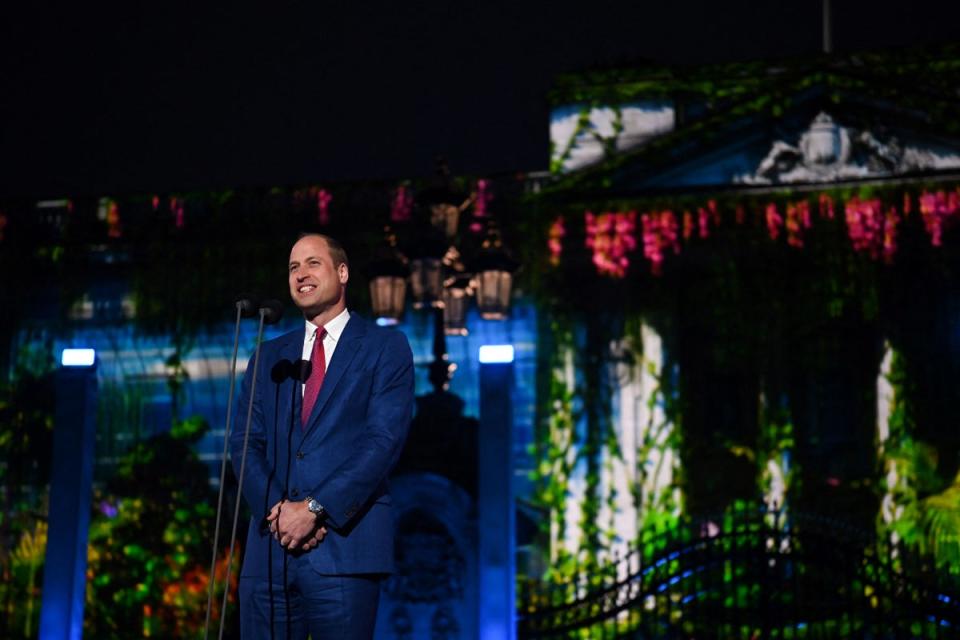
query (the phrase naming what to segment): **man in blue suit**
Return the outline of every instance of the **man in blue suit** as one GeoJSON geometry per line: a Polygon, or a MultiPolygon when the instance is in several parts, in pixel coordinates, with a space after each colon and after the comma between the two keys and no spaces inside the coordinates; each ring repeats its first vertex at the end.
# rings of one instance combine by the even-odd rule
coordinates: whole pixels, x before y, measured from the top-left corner
{"type": "Polygon", "coordinates": [[[288,265],[290,295],[305,317],[304,327],[263,344],[256,372],[251,361],[244,377],[231,439],[233,467],[239,476],[244,446],[244,428],[253,377],[257,377],[242,489],[252,513],[240,583],[241,634],[244,640],[262,639],[369,639],[373,635],[381,579],[393,569],[393,526],[386,479],[401,451],[412,418],[414,393],[412,354],[405,337],[400,331],[382,328],[347,312],[345,296],[350,269],[342,245],[324,235],[305,234],[292,246],[288,265]]]}

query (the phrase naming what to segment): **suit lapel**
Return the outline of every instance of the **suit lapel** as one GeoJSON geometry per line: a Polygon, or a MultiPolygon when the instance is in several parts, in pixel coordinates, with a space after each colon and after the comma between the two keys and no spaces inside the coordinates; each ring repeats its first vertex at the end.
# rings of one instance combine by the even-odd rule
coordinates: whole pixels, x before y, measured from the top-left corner
{"type": "Polygon", "coordinates": [[[304,433],[305,438],[316,426],[319,417],[333,394],[344,373],[348,371],[355,357],[362,347],[362,336],[367,331],[362,320],[352,314],[341,335],[328,368],[325,374],[324,380],[304,433]]]}
{"type": "MultiPolygon", "coordinates": [[[[278,416],[288,416],[293,412],[296,424],[300,425],[300,400],[302,396],[300,392],[301,384],[297,379],[285,372],[284,381],[289,380],[295,385],[295,393],[281,392],[278,410],[278,416]]],[[[301,327],[300,329],[289,334],[287,342],[280,349],[278,361],[281,362],[285,361],[296,364],[301,360],[305,332],[305,328],[301,327]]]]}

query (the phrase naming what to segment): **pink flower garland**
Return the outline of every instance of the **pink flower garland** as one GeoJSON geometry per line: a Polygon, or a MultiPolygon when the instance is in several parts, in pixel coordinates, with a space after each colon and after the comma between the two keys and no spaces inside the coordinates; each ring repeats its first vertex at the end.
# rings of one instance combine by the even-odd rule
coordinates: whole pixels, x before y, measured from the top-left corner
{"type": "Polygon", "coordinates": [[[317,189],[316,189],[315,193],[317,212],[317,220],[319,224],[324,225],[329,224],[330,220],[329,206],[333,198],[331,194],[325,189],[321,188],[317,189]]]}
{"type": "Polygon", "coordinates": [[[596,215],[589,211],[585,213],[586,229],[586,246],[594,251],[592,261],[601,275],[609,275],[616,278],[623,278],[629,265],[627,254],[636,248],[637,242],[634,235],[636,227],[636,211],[624,213],[619,212],[596,215]]]}
{"type": "Polygon", "coordinates": [[[109,238],[119,239],[122,235],[122,228],[118,203],[115,201],[111,200],[107,206],[106,221],[108,226],[108,230],[107,234],[109,238]]]}
{"type": "Polygon", "coordinates": [[[675,215],[671,210],[641,214],[644,255],[651,263],[651,270],[654,275],[661,275],[665,249],[672,249],[675,255],[680,252],[679,235],[679,225],[675,215]]]}
{"type": "Polygon", "coordinates": [[[408,188],[404,185],[399,185],[395,191],[391,200],[390,218],[392,222],[405,222],[409,221],[411,217],[414,199],[408,188]]]}
{"type": "Polygon", "coordinates": [[[835,216],[834,203],[832,198],[827,194],[820,194],[819,199],[819,213],[821,218],[833,220],[835,216]]]}
{"type": "Polygon", "coordinates": [[[698,208],[698,218],[699,234],[700,238],[705,239],[709,237],[711,224],[718,227],[720,223],[720,216],[715,200],[709,200],[706,209],[702,207],[698,208]]]}
{"type": "Polygon", "coordinates": [[[804,247],[803,230],[811,228],[811,220],[809,204],[806,200],[795,203],[788,203],[786,211],[786,219],[787,241],[789,245],[798,248],[804,247]]]}
{"type": "Polygon", "coordinates": [[[885,233],[884,229],[886,220],[882,208],[882,203],[877,199],[861,200],[855,196],[845,204],[845,213],[849,236],[854,250],[869,252],[872,257],[876,258],[883,246],[885,233]]]}
{"type": "Polygon", "coordinates": [[[299,209],[311,206],[315,208],[317,216],[317,223],[321,225],[327,225],[330,221],[330,215],[329,206],[333,198],[332,194],[325,189],[317,186],[306,188],[293,191],[293,203],[299,209]]]}
{"type": "Polygon", "coordinates": [[[941,190],[934,193],[923,192],[919,198],[920,210],[924,225],[931,239],[931,244],[937,247],[942,246],[942,236],[945,223],[956,216],[960,210],[960,191],[946,192],[941,190]]]}
{"type": "Polygon", "coordinates": [[[562,251],[562,240],[566,233],[563,216],[558,216],[551,225],[549,231],[548,247],[550,254],[549,262],[553,266],[558,266],[560,262],[560,258],[562,251]]]}
{"type": "Polygon", "coordinates": [[[171,214],[173,215],[175,227],[179,229],[183,227],[185,223],[184,200],[178,197],[171,197],[169,200],[169,206],[171,214]]]}
{"type": "MultiPolygon", "coordinates": [[[[872,258],[891,263],[898,249],[899,226],[915,207],[910,194],[904,193],[902,208],[892,204],[885,208],[880,199],[861,199],[856,196],[836,204],[830,195],[823,193],[813,201],[805,199],[785,204],[782,212],[773,201],[756,213],[771,239],[775,241],[784,233],[788,245],[797,249],[805,247],[805,234],[813,225],[813,207],[817,208],[818,218],[828,220],[836,219],[836,205],[842,205],[848,236],[854,251],[866,253],[872,258]]],[[[711,227],[718,227],[722,219],[715,201],[710,200],[705,207],[697,207],[695,214],[688,209],[678,215],[671,210],[649,211],[640,215],[644,259],[650,260],[652,274],[661,276],[667,251],[680,254],[681,240],[690,240],[695,234],[702,239],[710,238],[711,227]]],[[[585,214],[586,246],[593,251],[592,260],[599,274],[623,279],[630,264],[628,254],[636,248],[636,212],[607,212],[597,216],[588,210],[585,214]]],[[[916,201],[932,246],[942,246],[944,229],[960,217],[960,188],[953,191],[924,192],[916,201]]],[[[561,216],[555,219],[549,229],[548,245],[550,265],[559,266],[562,250],[562,240],[566,235],[565,219],[561,216]]],[[[739,226],[747,222],[747,212],[743,204],[736,204],[735,221],[739,226]]]]}
{"type": "Polygon", "coordinates": [[[485,179],[478,179],[473,212],[474,219],[469,226],[469,230],[473,233],[481,233],[484,229],[483,219],[488,217],[487,207],[493,196],[488,192],[489,181],[485,179]]]}
{"type": "Polygon", "coordinates": [[[887,211],[884,229],[884,234],[882,252],[883,258],[886,263],[892,263],[895,254],[897,249],[897,229],[901,219],[900,215],[895,207],[891,206],[887,211]]]}
{"type": "Polygon", "coordinates": [[[780,234],[780,230],[783,225],[783,219],[774,203],[771,203],[767,205],[765,212],[766,222],[769,236],[772,240],[776,240],[780,234]]]}

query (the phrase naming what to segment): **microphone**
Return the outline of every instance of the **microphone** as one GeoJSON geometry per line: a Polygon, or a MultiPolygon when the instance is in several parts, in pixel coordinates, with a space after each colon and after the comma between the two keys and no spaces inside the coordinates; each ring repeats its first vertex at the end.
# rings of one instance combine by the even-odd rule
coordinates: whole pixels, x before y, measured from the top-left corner
{"type": "Polygon", "coordinates": [[[277,384],[281,383],[289,379],[303,383],[309,378],[312,370],[312,363],[308,360],[299,359],[293,362],[287,359],[282,359],[275,364],[271,369],[271,381],[277,384]]]}
{"type": "MultiPolygon", "coordinates": [[[[229,438],[236,377],[236,368],[238,353],[241,318],[256,318],[259,306],[258,297],[248,293],[240,293],[234,299],[234,305],[236,313],[234,344],[230,366],[229,386],[224,434],[224,443],[220,474],[220,479],[212,554],[204,631],[205,640],[209,637],[213,596],[214,596],[216,558],[219,543],[221,519],[224,503],[225,477],[229,446],[229,438]]],[[[231,541],[231,556],[232,554],[233,541],[231,541]]]]}
{"type": "Polygon", "coordinates": [[[273,299],[261,301],[259,311],[263,318],[263,324],[268,325],[277,323],[281,318],[283,314],[283,305],[280,301],[273,299]]]}
{"type": "MultiPolygon", "coordinates": [[[[264,329],[264,325],[277,323],[281,319],[283,312],[283,304],[279,301],[274,299],[262,300],[258,308],[259,316],[259,324],[252,364],[253,374],[250,386],[241,457],[239,469],[237,476],[237,499],[234,510],[233,523],[227,559],[226,577],[224,583],[230,585],[231,562],[237,535],[246,462],[250,432],[253,414],[253,406],[259,376],[255,374],[258,370],[264,329]]],[[[229,592],[227,587],[224,591],[220,618],[219,639],[223,638],[229,592]]],[[[208,631],[205,627],[205,640],[208,631]]]]}
{"type": "Polygon", "coordinates": [[[260,306],[257,300],[257,297],[249,293],[239,293],[235,299],[235,306],[242,318],[249,318],[256,317],[258,308],[260,306]]]}

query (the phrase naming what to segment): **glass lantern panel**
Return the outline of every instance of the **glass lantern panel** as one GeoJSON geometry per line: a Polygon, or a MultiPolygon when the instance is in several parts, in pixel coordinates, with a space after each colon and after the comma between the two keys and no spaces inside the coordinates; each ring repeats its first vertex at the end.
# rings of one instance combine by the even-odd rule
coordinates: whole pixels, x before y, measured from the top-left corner
{"type": "Polygon", "coordinates": [[[482,318],[501,320],[506,318],[509,307],[512,282],[512,274],[507,271],[490,270],[479,273],[477,279],[477,302],[482,318]]]}
{"type": "Polygon", "coordinates": [[[406,282],[404,278],[395,276],[380,276],[372,279],[370,283],[371,304],[373,312],[376,317],[398,319],[402,316],[404,298],[406,290],[406,282]]]}
{"type": "Polygon", "coordinates": [[[444,324],[447,335],[458,335],[465,336],[468,332],[466,326],[466,316],[469,299],[466,289],[460,288],[446,288],[443,293],[444,311],[444,324]]]}
{"type": "Polygon", "coordinates": [[[442,287],[442,263],[440,259],[432,258],[419,258],[410,261],[410,281],[415,308],[422,308],[426,306],[442,306],[440,299],[442,287]]]}

